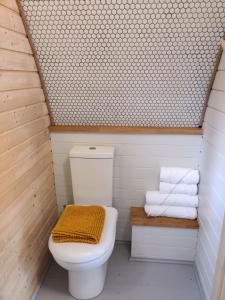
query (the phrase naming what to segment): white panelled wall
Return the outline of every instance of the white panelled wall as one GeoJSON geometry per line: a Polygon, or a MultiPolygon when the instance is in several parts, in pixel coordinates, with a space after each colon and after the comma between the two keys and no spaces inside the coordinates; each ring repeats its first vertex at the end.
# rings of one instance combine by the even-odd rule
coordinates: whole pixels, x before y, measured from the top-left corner
{"type": "Polygon", "coordinates": [[[200,279],[205,293],[206,299],[209,299],[212,291],[212,285],[221,232],[225,209],[225,54],[223,54],[211,93],[204,123],[204,127],[203,146],[200,165],[200,169],[201,177],[199,193],[200,199],[199,215],[200,227],[198,242],[196,261],[196,264],[200,279]]]}
{"type": "Polygon", "coordinates": [[[172,166],[198,168],[202,137],[191,135],[167,135],[151,134],[147,135],[137,134],[118,134],[84,133],[51,133],[56,183],[56,190],[59,209],[61,210],[64,204],[70,203],[73,199],[71,181],[69,161],[69,150],[76,144],[115,146],[114,183],[113,206],[117,208],[119,212],[119,218],[117,228],[117,240],[129,240],[131,230],[129,222],[130,206],[143,206],[144,202],[144,198],[146,190],[158,189],[159,179],[159,171],[161,166],[172,166]]]}

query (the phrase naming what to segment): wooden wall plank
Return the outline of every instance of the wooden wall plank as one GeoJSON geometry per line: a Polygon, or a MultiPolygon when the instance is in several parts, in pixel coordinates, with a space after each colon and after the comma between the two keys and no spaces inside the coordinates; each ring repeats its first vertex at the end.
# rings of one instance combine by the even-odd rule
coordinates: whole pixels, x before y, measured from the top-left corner
{"type": "Polygon", "coordinates": [[[0,0],[0,4],[11,9],[12,10],[18,13],[19,13],[19,10],[17,5],[16,0],[0,0]]]}
{"type": "Polygon", "coordinates": [[[57,216],[51,146],[48,128],[50,122],[44,94],[30,44],[25,31],[22,19],[19,14],[19,9],[15,0],[0,0],[0,199],[0,230],[5,233],[0,238],[0,267],[1,271],[0,282],[0,298],[6,300],[16,299],[21,300],[28,300],[39,281],[49,257],[48,244],[49,234],[57,216]]]}
{"type": "Polygon", "coordinates": [[[45,117],[38,118],[38,119],[25,124],[25,125],[21,126],[9,131],[3,132],[5,133],[0,134],[0,142],[1,140],[0,147],[0,154],[4,152],[5,151],[9,150],[13,147],[14,147],[18,144],[23,142],[37,133],[47,128],[50,123],[49,117],[47,116],[43,116],[45,117]]]}
{"type": "Polygon", "coordinates": [[[11,129],[21,125],[27,122],[40,118],[40,117],[48,114],[46,103],[40,103],[31,105],[12,111],[11,111],[0,114],[0,133],[4,132],[11,129]]]}
{"type": "Polygon", "coordinates": [[[225,70],[223,70],[219,71],[221,70],[217,71],[214,83],[213,84],[213,89],[215,90],[224,91],[225,93],[225,84],[224,86],[225,78],[225,70]]]}
{"type": "Polygon", "coordinates": [[[8,8],[0,4],[0,26],[8,29],[14,31],[18,32],[22,34],[26,35],[25,29],[21,18],[19,14],[17,13],[8,8]]]}
{"type": "Polygon", "coordinates": [[[0,92],[0,113],[15,109],[32,104],[41,102],[45,102],[43,91],[41,88],[32,88],[34,89],[15,90],[0,92]]]}
{"type": "Polygon", "coordinates": [[[26,36],[20,34],[1,27],[0,28],[0,48],[5,49],[32,54],[32,50],[31,49],[30,44],[26,36]]]}
{"type": "Polygon", "coordinates": [[[49,153],[44,157],[39,161],[39,162],[34,165],[32,169],[31,169],[18,179],[10,190],[6,193],[2,195],[1,196],[1,204],[0,202],[1,209],[1,213],[5,213],[3,212],[9,207],[16,205],[18,196],[23,193],[26,189],[35,179],[37,177],[46,169],[51,169],[51,171],[53,170],[52,166],[53,165],[49,163],[49,159],[51,158],[51,153],[49,153]]]}
{"type": "Polygon", "coordinates": [[[25,159],[21,161],[14,166],[12,168],[5,172],[0,175],[0,194],[2,194],[9,190],[16,180],[17,180],[30,169],[40,160],[51,151],[51,146],[50,141],[47,141],[46,143],[37,148],[35,152],[34,152],[25,159]]]}
{"type": "Polygon", "coordinates": [[[4,49],[0,49],[0,70],[12,70],[31,71],[37,71],[37,69],[35,61],[33,56],[31,55],[26,53],[22,53],[4,49]]]}
{"type": "MultiPolygon", "coordinates": [[[[10,262],[6,260],[12,260],[15,256],[19,256],[14,254],[12,245],[19,242],[22,237],[24,242],[29,242],[28,232],[35,229],[35,225],[40,221],[41,216],[39,216],[41,211],[45,212],[46,207],[51,206],[52,197],[47,203],[45,200],[45,198],[48,194],[53,192],[53,185],[54,179],[52,173],[51,176],[42,178],[38,177],[26,190],[17,200],[19,205],[17,205],[15,212],[11,213],[12,209],[11,205],[4,213],[5,217],[2,223],[1,221],[1,226],[4,230],[0,245],[1,245],[0,255],[4,257],[5,256],[4,260],[0,264],[2,271],[6,271],[10,262]],[[17,228],[17,235],[15,236],[14,228],[10,224],[14,223],[17,228]],[[25,229],[27,231],[27,235],[23,237],[25,229]],[[9,256],[6,254],[8,253],[12,254],[9,256]],[[35,215],[35,221],[33,220],[35,215]]],[[[26,251],[26,249],[22,249],[24,254],[26,251]]],[[[46,176],[48,173],[41,173],[46,176]]]]}
{"type": "Polygon", "coordinates": [[[10,71],[0,71],[0,91],[12,90],[19,89],[34,88],[39,87],[41,86],[39,76],[37,72],[26,72],[16,71],[18,72],[10,71]]]}
{"type": "MultiPolygon", "coordinates": [[[[18,214],[23,218],[21,218],[25,223],[26,217],[31,217],[30,215],[28,216],[29,212],[29,207],[33,207],[34,210],[33,204],[36,208],[36,206],[41,205],[43,198],[47,191],[51,190],[54,183],[54,179],[53,168],[49,167],[43,170],[25,189],[15,200],[19,204],[15,207],[13,203],[8,206],[6,210],[4,210],[4,214],[5,218],[0,218],[0,225],[4,230],[4,239],[10,236],[13,237],[13,227],[9,225],[14,219],[15,224],[20,224],[18,223],[22,221],[18,218],[17,220],[16,218],[18,214]],[[13,209],[11,208],[16,207],[13,209]]],[[[4,248],[1,247],[0,251],[0,255],[5,254],[4,248]]],[[[10,245],[6,242],[4,242],[5,247],[10,247],[10,245]]],[[[43,203],[42,209],[46,204],[47,203],[43,203]]],[[[8,240],[9,244],[11,239],[10,237],[8,240]]],[[[19,231],[19,227],[18,228],[19,231]]]]}
{"type": "MultiPolygon", "coordinates": [[[[37,223],[34,226],[31,221],[27,223],[26,229],[23,234],[23,237],[28,237],[28,239],[22,240],[20,239],[22,250],[27,247],[27,252],[32,259],[25,261],[22,260],[22,254],[19,264],[20,268],[14,268],[14,272],[11,271],[10,275],[10,279],[11,283],[6,278],[2,280],[4,289],[6,292],[7,299],[13,299],[13,297],[21,285],[27,286],[26,285],[27,278],[32,277],[34,272],[40,264],[40,259],[43,253],[43,249],[47,250],[47,243],[49,234],[53,224],[54,224],[55,212],[52,208],[52,203],[49,199],[54,199],[54,192],[51,192],[44,197],[44,201],[47,203],[50,203],[50,205],[46,205],[46,209],[45,209],[42,214],[39,210],[39,217],[36,216],[37,223]],[[36,242],[41,246],[41,249],[37,247],[35,249],[31,254],[30,249],[36,242]],[[31,267],[35,264],[35,267],[31,267]]],[[[19,299],[18,297],[14,299],[19,299]]],[[[21,252],[21,254],[25,251],[21,252]]]]}
{"type": "MultiPolygon", "coordinates": [[[[18,282],[14,281],[12,282],[15,282],[14,288],[15,294],[17,297],[16,299],[21,300],[25,300],[24,296],[27,294],[26,287],[30,289],[30,293],[32,291],[31,287],[33,286],[33,282],[37,282],[43,270],[43,266],[46,264],[45,257],[49,257],[49,252],[47,246],[48,239],[45,237],[50,235],[50,227],[51,229],[54,223],[55,213],[55,212],[50,211],[49,214],[50,214],[44,221],[44,225],[45,233],[42,232],[42,237],[40,244],[42,247],[41,249],[35,249],[36,251],[33,254],[33,259],[28,264],[27,262],[28,270],[26,273],[24,270],[20,273],[18,272],[19,285],[20,283],[21,285],[20,279],[22,274],[24,288],[19,294],[18,291],[18,282]],[[35,270],[35,273],[34,271],[30,270],[35,270]],[[44,235],[45,238],[43,238],[44,235]]],[[[34,236],[33,241],[35,238],[34,236]]]]}
{"type": "Polygon", "coordinates": [[[20,144],[19,144],[8,151],[1,155],[0,156],[0,173],[5,171],[12,167],[19,161],[24,159],[44,143],[50,140],[49,133],[47,129],[45,129],[45,130],[31,137],[31,138],[20,144]]]}

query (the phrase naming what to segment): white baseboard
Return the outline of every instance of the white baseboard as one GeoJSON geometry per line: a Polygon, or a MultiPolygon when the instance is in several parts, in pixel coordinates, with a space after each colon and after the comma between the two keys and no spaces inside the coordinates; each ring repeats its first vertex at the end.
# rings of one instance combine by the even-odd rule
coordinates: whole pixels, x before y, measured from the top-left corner
{"type": "Polygon", "coordinates": [[[50,257],[48,263],[47,263],[42,275],[39,282],[36,287],[30,299],[31,300],[36,300],[37,295],[45,278],[48,271],[52,262],[52,257],[50,257]]]}
{"type": "Polygon", "coordinates": [[[196,280],[200,291],[201,299],[202,300],[206,300],[207,298],[204,291],[199,275],[195,262],[193,265],[193,268],[196,280]]]}
{"type": "Polygon", "coordinates": [[[193,265],[193,262],[191,261],[180,260],[164,259],[160,259],[144,258],[134,257],[130,257],[130,261],[148,262],[159,263],[163,263],[178,264],[189,265],[193,265]]]}

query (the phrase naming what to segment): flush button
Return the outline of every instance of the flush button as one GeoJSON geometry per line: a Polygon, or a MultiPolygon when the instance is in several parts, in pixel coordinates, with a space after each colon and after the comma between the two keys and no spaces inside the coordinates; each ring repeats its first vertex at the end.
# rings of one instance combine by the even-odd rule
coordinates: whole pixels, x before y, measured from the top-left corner
{"type": "Polygon", "coordinates": [[[89,147],[89,150],[96,150],[96,147],[89,147]]]}

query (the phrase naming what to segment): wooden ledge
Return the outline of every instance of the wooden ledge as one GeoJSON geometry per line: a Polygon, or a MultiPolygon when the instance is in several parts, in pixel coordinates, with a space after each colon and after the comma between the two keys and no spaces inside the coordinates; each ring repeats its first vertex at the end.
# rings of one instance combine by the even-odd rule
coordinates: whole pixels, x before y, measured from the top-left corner
{"type": "Polygon", "coordinates": [[[129,133],[150,134],[182,134],[197,135],[201,135],[204,133],[203,132],[202,128],[189,128],[163,127],[159,128],[155,127],[142,127],[114,126],[85,126],[65,125],[53,125],[48,128],[52,132],[83,132],[112,133],[129,133]]]}
{"type": "Polygon", "coordinates": [[[184,228],[197,229],[199,228],[198,220],[181,219],[164,217],[149,217],[146,215],[143,207],[131,207],[131,225],[149,226],[164,227],[184,228]]]}

